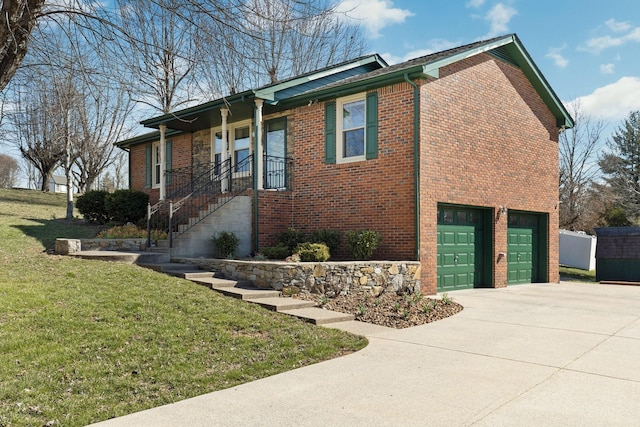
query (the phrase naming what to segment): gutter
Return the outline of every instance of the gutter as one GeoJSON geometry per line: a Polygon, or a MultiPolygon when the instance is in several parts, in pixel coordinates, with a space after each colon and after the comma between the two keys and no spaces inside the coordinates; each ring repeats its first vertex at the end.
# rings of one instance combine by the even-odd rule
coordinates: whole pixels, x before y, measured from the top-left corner
{"type": "Polygon", "coordinates": [[[409,79],[408,73],[404,73],[404,80],[414,88],[414,118],[413,123],[414,127],[413,131],[414,145],[414,150],[413,154],[414,162],[414,194],[415,212],[414,217],[415,239],[415,256],[417,261],[420,261],[420,181],[419,134],[420,90],[418,85],[409,79]]]}

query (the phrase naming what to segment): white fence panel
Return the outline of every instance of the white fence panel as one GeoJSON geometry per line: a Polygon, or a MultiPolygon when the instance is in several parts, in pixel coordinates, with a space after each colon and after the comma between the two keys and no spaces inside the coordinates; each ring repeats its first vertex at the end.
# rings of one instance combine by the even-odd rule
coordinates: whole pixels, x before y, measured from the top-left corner
{"type": "Polygon", "coordinates": [[[559,261],[561,265],[587,270],[594,270],[596,265],[595,256],[597,238],[583,233],[574,232],[566,230],[560,230],[559,241],[559,261]]]}

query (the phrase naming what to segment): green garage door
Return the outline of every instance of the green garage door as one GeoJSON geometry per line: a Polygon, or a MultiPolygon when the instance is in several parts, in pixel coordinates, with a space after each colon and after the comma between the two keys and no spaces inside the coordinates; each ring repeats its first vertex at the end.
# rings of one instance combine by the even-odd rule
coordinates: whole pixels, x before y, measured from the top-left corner
{"type": "Polygon", "coordinates": [[[517,284],[538,282],[540,278],[539,255],[539,244],[540,238],[539,234],[540,224],[539,215],[527,213],[509,212],[508,217],[509,222],[508,229],[508,284],[517,284]]]}
{"type": "Polygon", "coordinates": [[[438,212],[437,249],[437,285],[438,291],[446,291],[471,288],[481,285],[484,279],[483,268],[483,210],[458,207],[439,207],[438,212]]]}

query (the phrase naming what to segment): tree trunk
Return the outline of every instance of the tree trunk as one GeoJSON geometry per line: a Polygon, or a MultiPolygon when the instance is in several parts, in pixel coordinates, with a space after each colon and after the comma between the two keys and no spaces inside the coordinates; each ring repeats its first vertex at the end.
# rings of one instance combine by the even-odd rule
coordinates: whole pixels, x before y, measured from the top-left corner
{"type": "Polygon", "coordinates": [[[30,36],[45,0],[3,0],[1,4],[0,13],[2,19],[0,22],[0,91],[4,88],[14,75],[19,65],[26,53],[30,36]]]}

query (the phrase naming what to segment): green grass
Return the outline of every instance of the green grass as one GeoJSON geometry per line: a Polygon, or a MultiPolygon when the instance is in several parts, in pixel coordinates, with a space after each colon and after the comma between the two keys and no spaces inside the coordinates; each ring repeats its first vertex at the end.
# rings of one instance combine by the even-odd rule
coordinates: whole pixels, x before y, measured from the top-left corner
{"type": "Polygon", "coordinates": [[[366,346],[366,339],[335,330],[321,328],[216,293],[187,281],[126,264],[80,260],[48,254],[57,237],[93,237],[97,228],[82,226],[80,221],[59,221],[65,214],[65,196],[20,190],[0,190],[0,426],[41,426],[45,424],[72,426],[83,425],[233,386],[358,350],[366,346]]]}
{"type": "Polygon", "coordinates": [[[573,268],[562,266],[560,266],[559,271],[561,276],[581,281],[588,282],[596,282],[596,273],[594,269],[590,271],[573,268]]]}

